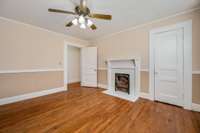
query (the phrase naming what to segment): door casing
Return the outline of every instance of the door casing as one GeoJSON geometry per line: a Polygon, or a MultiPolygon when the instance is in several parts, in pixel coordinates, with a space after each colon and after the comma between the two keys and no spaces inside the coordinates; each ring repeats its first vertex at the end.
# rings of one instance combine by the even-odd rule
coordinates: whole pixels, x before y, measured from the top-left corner
{"type": "Polygon", "coordinates": [[[154,50],[154,46],[153,39],[155,34],[172,30],[175,30],[181,28],[183,29],[183,39],[184,37],[183,44],[183,48],[184,46],[183,53],[183,67],[184,65],[183,72],[183,100],[184,98],[183,107],[186,109],[191,110],[192,102],[192,20],[189,20],[184,22],[178,23],[174,25],[158,28],[151,30],[149,34],[149,39],[150,44],[149,51],[149,62],[150,60],[149,69],[149,87],[150,85],[149,91],[151,100],[155,101],[155,75],[154,77],[155,69],[155,65],[154,50]]]}

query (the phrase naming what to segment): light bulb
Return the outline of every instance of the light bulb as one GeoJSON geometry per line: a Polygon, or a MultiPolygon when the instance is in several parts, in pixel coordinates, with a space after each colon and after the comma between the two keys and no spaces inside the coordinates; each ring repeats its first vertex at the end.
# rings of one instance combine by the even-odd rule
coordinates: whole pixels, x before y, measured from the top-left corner
{"type": "Polygon", "coordinates": [[[87,26],[90,27],[94,24],[93,23],[92,21],[88,19],[87,22],[87,26]]]}
{"type": "Polygon", "coordinates": [[[80,27],[82,29],[86,29],[86,25],[85,24],[81,24],[80,27]]]}
{"type": "Polygon", "coordinates": [[[80,24],[84,24],[85,22],[85,18],[81,15],[79,18],[79,22],[80,24]]]}
{"type": "Polygon", "coordinates": [[[78,25],[78,21],[77,18],[72,21],[73,25],[78,25]]]}

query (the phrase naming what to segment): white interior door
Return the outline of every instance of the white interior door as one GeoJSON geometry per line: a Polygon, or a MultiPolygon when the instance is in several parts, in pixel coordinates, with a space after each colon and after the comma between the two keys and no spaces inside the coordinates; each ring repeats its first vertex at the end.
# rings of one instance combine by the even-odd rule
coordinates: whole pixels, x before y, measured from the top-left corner
{"type": "Polygon", "coordinates": [[[183,102],[183,30],[184,29],[181,28],[177,29],[164,32],[158,33],[154,36],[154,45],[154,49],[155,69],[155,100],[172,104],[182,106],[183,102]]]}
{"type": "Polygon", "coordinates": [[[95,87],[97,87],[97,47],[85,47],[87,48],[82,48],[81,51],[81,69],[82,67],[81,72],[82,73],[81,84],[82,86],[95,87]]]}

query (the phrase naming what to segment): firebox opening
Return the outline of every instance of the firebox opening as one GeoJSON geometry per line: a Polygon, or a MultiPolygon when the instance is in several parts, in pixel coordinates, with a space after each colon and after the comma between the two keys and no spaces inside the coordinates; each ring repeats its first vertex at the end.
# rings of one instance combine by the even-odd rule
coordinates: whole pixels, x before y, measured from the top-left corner
{"type": "Polygon", "coordinates": [[[130,89],[129,86],[130,88],[129,74],[119,73],[115,73],[115,91],[120,91],[125,92],[129,94],[130,93],[130,89]]]}

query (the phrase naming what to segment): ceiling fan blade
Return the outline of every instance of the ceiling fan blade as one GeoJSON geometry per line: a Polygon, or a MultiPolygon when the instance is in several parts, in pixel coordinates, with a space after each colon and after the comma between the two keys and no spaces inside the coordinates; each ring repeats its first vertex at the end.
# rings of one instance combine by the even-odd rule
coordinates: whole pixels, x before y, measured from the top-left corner
{"type": "Polygon", "coordinates": [[[69,14],[76,15],[76,13],[69,11],[62,10],[58,9],[53,9],[52,8],[48,9],[49,12],[62,13],[69,14]]]}
{"type": "Polygon", "coordinates": [[[96,30],[97,28],[94,24],[89,27],[93,30],[96,30]]]}
{"type": "Polygon", "coordinates": [[[71,22],[70,22],[66,24],[66,27],[70,27],[74,24],[71,22]]]}
{"type": "Polygon", "coordinates": [[[89,14],[89,17],[94,18],[100,19],[111,20],[112,18],[112,16],[111,15],[101,14],[89,14]]]}

